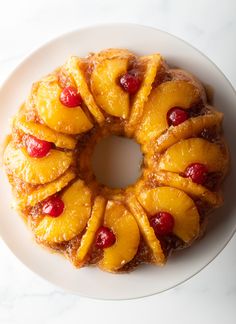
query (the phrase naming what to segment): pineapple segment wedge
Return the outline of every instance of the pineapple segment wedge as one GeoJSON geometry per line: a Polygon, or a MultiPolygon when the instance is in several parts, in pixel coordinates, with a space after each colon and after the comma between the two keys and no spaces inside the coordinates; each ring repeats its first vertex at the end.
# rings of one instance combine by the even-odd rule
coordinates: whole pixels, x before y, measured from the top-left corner
{"type": "Polygon", "coordinates": [[[166,260],[163,252],[161,246],[160,242],[157,238],[153,229],[150,225],[149,220],[146,213],[134,195],[130,194],[127,198],[127,202],[130,210],[137,222],[140,230],[147,244],[151,250],[153,255],[153,259],[154,263],[161,266],[165,264],[166,260]]]}
{"type": "Polygon", "coordinates": [[[180,140],[189,138],[198,135],[203,129],[207,129],[216,126],[220,126],[223,118],[223,114],[219,112],[215,112],[208,115],[200,116],[193,118],[188,119],[177,127],[171,127],[162,135],[157,139],[156,144],[155,152],[160,153],[172,145],[180,141],[180,140]]]}
{"type": "Polygon", "coordinates": [[[92,128],[93,126],[81,107],[77,107],[71,108],[64,106],[60,101],[60,95],[62,90],[59,85],[56,78],[54,76],[50,76],[43,81],[39,83],[35,100],[36,108],[40,118],[42,119],[45,124],[54,130],[62,133],[71,134],[77,134],[85,132],[92,128]]]}
{"type": "Polygon", "coordinates": [[[51,182],[36,189],[31,193],[27,195],[25,195],[19,200],[18,201],[18,206],[21,208],[25,208],[23,207],[29,206],[33,207],[34,206],[41,201],[45,200],[45,199],[54,194],[58,192],[67,185],[70,181],[74,179],[76,175],[74,171],[70,169],[57,179],[51,182]]]}
{"type": "Polygon", "coordinates": [[[95,53],[91,56],[92,60],[96,62],[100,62],[106,59],[111,59],[119,57],[130,59],[136,58],[135,57],[135,55],[126,49],[109,48],[96,53],[95,53]]]}
{"type": "Polygon", "coordinates": [[[106,204],[106,200],[101,196],[97,196],[94,202],[94,204],[92,210],[90,219],[89,219],[85,233],[82,238],[80,246],[77,252],[75,260],[76,266],[80,267],[86,262],[86,258],[90,250],[94,240],[96,233],[98,229],[101,225],[103,220],[106,204]]]}
{"type": "Polygon", "coordinates": [[[98,105],[107,113],[113,116],[124,118],[127,118],[129,113],[129,94],[124,91],[118,84],[118,78],[127,72],[128,64],[128,58],[115,58],[110,59],[105,59],[96,65],[92,73],[90,83],[91,81],[91,89],[95,99],[98,105]]]}
{"type": "Polygon", "coordinates": [[[212,192],[203,186],[195,183],[190,180],[191,179],[181,177],[181,176],[175,173],[158,171],[158,172],[151,175],[152,176],[149,177],[158,182],[159,185],[168,186],[176,188],[181,190],[185,192],[189,195],[196,198],[200,199],[208,203],[213,207],[218,207],[222,205],[223,201],[222,196],[220,192],[212,192]]]}
{"type": "Polygon", "coordinates": [[[185,81],[169,81],[162,84],[153,90],[150,95],[147,102],[144,107],[144,111],[142,120],[140,124],[139,128],[135,134],[138,141],[142,144],[144,144],[154,138],[156,138],[162,134],[168,127],[167,118],[167,113],[171,108],[176,106],[181,107],[184,109],[188,109],[192,105],[199,99],[200,95],[198,89],[191,84],[185,81]]]}
{"type": "Polygon", "coordinates": [[[104,117],[102,113],[96,103],[89,89],[86,79],[85,75],[81,67],[82,67],[83,61],[77,57],[72,56],[68,61],[65,66],[68,71],[72,76],[81,95],[87,107],[98,123],[102,123],[104,121],[104,117]]]}
{"type": "Polygon", "coordinates": [[[54,180],[60,176],[68,169],[71,164],[73,160],[71,152],[63,152],[58,150],[52,149],[49,152],[45,157],[41,158],[34,158],[29,156],[25,148],[17,148],[11,141],[6,148],[4,154],[4,163],[7,169],[8,169],[16,176],[20,179],[24,181],[33,185],[44,184],[50,182],[54,180]]]}
{"type": "Polygon", "coordinates": [[[34,232],[36,236],[39,240],[45,241],[49,243],[58,243],[70,240],[77,235],[79,235],[84,229],[86,225],[90,215],[91,211],[91,198],[92,194],[90,189],[85,185],[83,181],[78,180],[70,186],[62,195],[61,198],[64,203],[64,209],[63,213],[59,216],[55,218],[48,216],[43,217],[39,224],[35,229],[34,232]]]}
{"type": "Polygon", "coordinates": [[[179,173],[184,171],[190,164],[195,163],[199,163],[204,164],[207,168],[209,172],[224,171],[226,167],[227,160],[225,154],[223,154],[222,149],[219,145],[210,142],[204,139],[200,138],[191,138],[189,139],[183,140],[175,144],[166,150],[166,152],[162,156],[159,161],[158,169],[162,170],[179,173]]]}
{"type": "Polygon", "coordinates": [[[115,244],[108,248],[104,249],[103,259],[99,263],[100,268],[106,271],[112,272],[117,270],[121,268],[133,258],[137,252],[139,244],[140,238],[139,229],[135,219],[129,211],[125,208],[123,204],[113,201],[109,201],[106,208],[104,219],[104,225],[112,229],[116,237],[116,241],[115,244]]]}
{"type": "Polygon", "coordinates": [[[25,116],[24,115],[22,116],[18,116],[14,121],[14,125],[19,129],[25,133],[28,134],[32,135],[42,140],[43,140],[54,143],[57,147],[69,149],[74,149],[76,145],[76,140],[72,137],[68,135],[63,134],[56,132],[45,125],[33,122],[27,121],[25,116]]]}
{"type": "Polygon", "coordinates": [[[160,187],[153,189],[145,189],[141,191],[137,198],[149,215],[153,215],[161,211],[168,212],[173,216],[175,222],[174,226],[173,233],[187,243],[193,241],[199,234],[199,216],[198,211],[193,201],[187,194],[180,190],[175,188],[165,187],[160,187]]]}
{"type": "Polygon", "coordinates": [[[129,126],[134,126],[137,124],[141,117],[143,113],[143,108],[145,103],[148,99],[148,97],[152,89],[152,85],[155,79],[157,72],[159,69],[161,65],[161,56],[158,54],[153,54],[153,55],[141,57],[139,61],[141,65],[145,65],[147,67],[146,68],[141,86],[139,90],[135,96],[134,97],[133,102],[131,108],[131,112],[129,122],[129,126]]]}

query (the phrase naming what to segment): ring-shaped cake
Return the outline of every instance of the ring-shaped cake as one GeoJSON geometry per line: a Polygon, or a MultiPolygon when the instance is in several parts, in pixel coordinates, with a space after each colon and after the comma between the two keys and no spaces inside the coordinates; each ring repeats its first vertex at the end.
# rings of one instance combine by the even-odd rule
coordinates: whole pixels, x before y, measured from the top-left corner
{"type": "Polygon", "coordinates": [[[141,263],[152,263],[163,266],[172,251],[190,246],[204,233],[209,213],[222,204],[223,200],[220,188],[229,166],[229,153],[222,134],[222,124],[223,114],[215,110],[201,83],[189,73],[183,70],[170,68],[159,53],[140,57],[124,49],[110,49],[95,53],[91,53],[87,58],[70,57],[65,64],[33,85],[30,95],[13,119],[11,136],[9,135],[4,152],[4,163],[16,200],[18,210],[28,222],[38,243],[65,254],[77,268],[96,263],[102,270],[113,272],[131,271],[141,263]],[[97,182],[91,166],[91,159],[95,145],[102,139],[112,134],[135,139],[140,144],[143,154],[142,174],[136,183],[126,188],[111,189],[97,182]]]}

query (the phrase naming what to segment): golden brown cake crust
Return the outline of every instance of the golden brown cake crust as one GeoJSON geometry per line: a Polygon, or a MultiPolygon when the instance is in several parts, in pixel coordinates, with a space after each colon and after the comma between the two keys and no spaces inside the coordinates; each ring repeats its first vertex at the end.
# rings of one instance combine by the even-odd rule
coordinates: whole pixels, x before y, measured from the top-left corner
{"type": "Polygon", "coordinates": [[[64,65],[34,84],[28,98],[14,118],[9,143],[5,150],[4,159],[5,168],[15,196],[19,213],[24,216],[32,230],[38,243],[64,254],[77,267],[97,264],[104,271],[123,273],[131,271],[142,263],[151,263],[162,265],[173,251],[187,247],[202,236],[205,230],[209,213],[222,204],[221,184],[225,177],[229,167],[229,152],[222,134],[222,123],[223,115],[210,105],[203,85],[191,74],[183,70],[170,68],[160,54],[156,54],[140,57],[125,49],[109,49],[96,53],[92,53],[85,58],[71,57],[64,65]],[[122,189],[112,189],[98,183],[91,167],[91,158],[95,145],[103,138],[112,134],[134,138],[141,146],[144,157],[141,178],[132,186],[122,189]],[[151,225],[151,217],[162,211],[171,213],[175,223],[172,233],[161,236],[157,235],[151,225]],[[29,156],[26,149],[26,136],[33,136],[40,140],[52,143],[52,147],[47,156],[37,159],[29,156]],[[104,249],[98,248],[95,243],[97,230],[102,226],[110,227],[117,237],[113,246],[104,249]],[[72,109],[62,104],[60,97],[62,90],[68,87],[75,87],[82,97],[81,105],[72,109]],[[61,216],[55,218],[44,214],[43,207],[47,198],[56,196],[63,200],[65,207],[61,216]],[[207,167],[208,173],[204,183],[196,183],[186,176],[186,168],[195,163],[199,163],[207,167]],[[126,72],[134,75],[140,82],[139,89],[134,94],[130,94],[121,87],[119,80],[126,72]],[[179,107],[187,113],[188,118],[177,125],[170,125],[167,117],[171,108],[179,107]]]}

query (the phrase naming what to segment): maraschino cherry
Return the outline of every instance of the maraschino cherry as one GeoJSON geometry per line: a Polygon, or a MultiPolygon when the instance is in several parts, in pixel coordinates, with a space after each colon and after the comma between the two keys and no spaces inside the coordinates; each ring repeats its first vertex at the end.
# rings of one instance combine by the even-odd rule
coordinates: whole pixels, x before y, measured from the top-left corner
{"type": "Polygon", "coordinates": [[[30,157],[39,158],[41,158],[47,155],[53,145],[52,143],[44,140],[41,140],[31,135],[24,135],[23,140],[24,143],[27,151],[30,157]]]}
{"type": "Polygon", "coordinates": [[[107,227],[103,226],[99,228],[96,235],[95,245],[99,248],[107,248],[111,246],[115,243],[116,239],[115,235],[111,229],[107,227]]]}
{"type": "Polygon", "coordinates": [[[151,217],[150,222],[150,224],[153,228],[155,232],[156,236],[161,236],[170,234],[173,232],[174,224],[174,219],[172,215],[170,213],[166,212],[160,212],[151,217]]]}
{"type": "Polygon", "coordinates": [[[204,184],[207,178],[207,174],[208,172],[207,168],[204,164],[198,163],[194,163],[190,165],[186,168],[186,169],[184,173],[185,177],[191,178],[191,180],[195,183],[200,184],[204,184]]]}
{"type": "Polygon", "coordinates": [[[138,76],[135,75],[130,73],[126,73],[120,78],[119,82],[121,86],[124,90],[130,94],[134,94],[139,90],[141,83],[141,81],[138,76]]]}
{"type": "Polygon", "coordinates": [[[58,196],[51,196],[43,202],[42,211],[44,215],[48,215],[52,217],[57,217],[61,215],[64,209],[64,203],[60,197],[58,196]]]}
{"type": "Polygon", "coordinates": [[[182,123],[188,119],[189,118],[188,113],[187,111],[183,109],[178,107],[174,107],[169,110],[167,114],[167,119],[169,126],[176,126],[182,123]]]}
{"type": "Polygon", "coordinates": [[[80,94],[78,92],[76,88],[72,86],[68,86],[63,89],[60,95],[60,100],[63,105],[70,108],[76,107],[81,105],[82,103],[82,98],[80,94]]]}

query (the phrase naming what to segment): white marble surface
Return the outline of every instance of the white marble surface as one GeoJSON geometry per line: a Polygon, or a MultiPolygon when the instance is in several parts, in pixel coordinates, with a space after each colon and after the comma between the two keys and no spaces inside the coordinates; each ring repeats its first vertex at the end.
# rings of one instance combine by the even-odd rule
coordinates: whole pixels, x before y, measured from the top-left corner
{"type": "MultiPolygon", "coordinates": [[[[138,324],[147,323],[216,324],[236,324],[236,237],[234,237],[225,249],[210,265],[194,278],[178,287],[162,294],[142,299],[132,301],[110,302],[91,300],[67,293],[42,280],[28,270],[17,260],[0,239],[0,324],[14,324],[43,323],[47,324],[76,322],[77,323],[118,323],[132,321],[138,324]]],[[[236,71],[235,67],[236,47],[235,43],[236,27],[236,2],[232,0],[217,1],[213,0],[201,0],[195,1],[181,0],[177,1],[173,0],[114,0],[42,0],[38,1],[26,0],[0,0],[0,84],[21,58],[36,46],[57,35],[72,29],[97,23],[112,22],[133,22],[153,26],[167,31],[179,36],[194,45],[211,58],[221,69],[236,88],[236,71]]]]}

